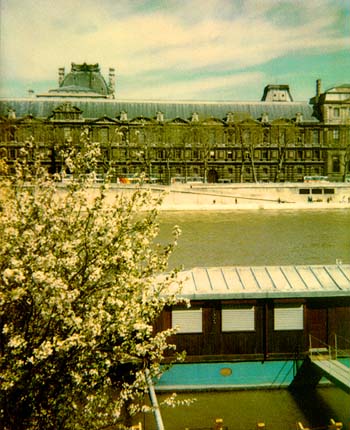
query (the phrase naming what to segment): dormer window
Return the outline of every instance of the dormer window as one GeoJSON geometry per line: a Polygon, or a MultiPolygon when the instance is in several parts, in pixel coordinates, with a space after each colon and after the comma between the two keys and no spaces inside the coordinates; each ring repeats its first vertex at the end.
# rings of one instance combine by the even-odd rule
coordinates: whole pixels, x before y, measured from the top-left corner
{"type": "Polygon", "coordinates": [[[159,122],[163,122],[164,120],[164,116],[163,112],[158,111],[156,115],[156,120],[159,122]]]}
{"type": "Polygon", "coordinates": [[[301,123],[303,121],[303,117],[302,113],[298,112],[296,115],[296,119],[295,122],[297,123],[301,123]]]}
{"type": "Polygon", "coordinates": [[[232,112],[228,112],[230,113],[227,113],[227,122],[232,122],[234,121],[234,117],[232,112]]]}
{"type": "Polygon", "coordinates": [[[334,118],[339,118],[340,114],[340,109],[338,108],[333,108],[333,114],[334,118]]]}
{"type": "Polygon", "coordinates": [[[122,121],[126,121],[128,120],[127,113],[128,112],[122,111],[120,114],[120,120],[122,121]]]}
{"type": "Polygon", "coordinates": [[[268,115],[266,112],[262,114],[261,121],[263,123],[268,123],[269,121],[268,115]]]}
{"type": "Polygon", "coordinates": [[[8,119],[16,119],[16,111],[13,109],[9,108],[8,111],[8,119]]]}
{"type": "Polygon", "coordinates": [[[192,115],[191,121],[193,122],[197,122],[199,121],[199,117],[197,112],[194,112],[192,115]]]}
{"type": "Polygon", "coordinates": [[[52,111],[53,113],[50,118],[50,119],[55,120],[81,120],[82,111],[77,107],[72,105],[70,102],[66,102],[68,103],[64,103],[56,108],[52,111]]]}

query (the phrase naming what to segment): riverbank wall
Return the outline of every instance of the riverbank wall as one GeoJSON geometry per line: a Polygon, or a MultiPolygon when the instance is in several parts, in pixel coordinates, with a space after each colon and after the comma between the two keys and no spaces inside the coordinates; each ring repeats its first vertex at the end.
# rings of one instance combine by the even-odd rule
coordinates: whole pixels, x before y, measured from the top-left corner
{"type": "Polygon", "coordinates": [[[187,184],[175,185],[165,188],[165,195],[161,209],[166,210],[224,210],[247,209],[291,209],[350,208],[350,184],[331,183],[321,184],[301,184],[231,184],[213,185],[209,184],[191,185],[187,184]]]}
{"type": "MultiPolygon", "coordinates": [[[[116,194],[131,195],[139,187],[149,190],[157,197],[162,196],[162,202],[159,209],[163,211],[204,211],[213,210],[217,211],[224,210],[247,210],[276,209],[280,210],[309,209],[317,210],[324,209],[350,209],[350,183],[330,183],[319,184],[291,183],[276,184],[272,183],[259,184],[174,184],[169,186],[144,184],[139,185],[119,184],[108,184],[107,200],[112,202],[116,194]]],[[[90,199],[96,197],[99,184],[91,186],[90,199]]],[[[58,188],[64,190],[65,184],[58,188]]]]}
{"type": "MultiPolygon", "coordinates": [[[[302,209],[341,209],[350,208],[350,184],[328,182],[315,184],[305,183],[277,184],[271,183],[259,184],[175,184],[168,186],[149,185],[145,184],[141,187],[150,188],[155,195],[163,194],[163,201],[160,207],[162,211],[229,210],[248,210],[271,209],[285,210],[302,209]]],[[[110,187],[111,193],[117,192],[130,193],[135,189],[134,185],[114,185],[110,187]]]]}

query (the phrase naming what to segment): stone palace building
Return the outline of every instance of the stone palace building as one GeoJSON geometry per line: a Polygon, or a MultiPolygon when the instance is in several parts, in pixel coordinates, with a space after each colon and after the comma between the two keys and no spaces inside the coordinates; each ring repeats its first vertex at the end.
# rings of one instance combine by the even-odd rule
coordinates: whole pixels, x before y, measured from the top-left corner
{"type": "Polygon", "coordinates": [[[350,84],[343,84],[322,92],[320,79],[316,83],[316,94],[309,101],[301,102],[294,101],[288,85],[267,85],[259,102],[210,102],[119,100],[115,93],[115,70],[110,68],[107,81],[102,75],[98,64],[72,64],[70,72],[66,73],[64,68],[58,68],[58,88],[37,95],[32,92],[25,98],[0,98],[0,157],[6,160],[11,169],[22,148],[32,141],[30,157],[35,158],[35,151],[41,153],[48,170],[52,173],[63,172],[61,149],[81,145],[81,131],[88,134],[91,141],[100,143],[103,155],[99,168],[101,178],[112,165],[115,182],[130,182],[143,171],[149,181],[167,184],[178,182],[235,183],[240,182],[302,182],[307,177],[325,176],[331,181],[350,181],[350,84]]]}

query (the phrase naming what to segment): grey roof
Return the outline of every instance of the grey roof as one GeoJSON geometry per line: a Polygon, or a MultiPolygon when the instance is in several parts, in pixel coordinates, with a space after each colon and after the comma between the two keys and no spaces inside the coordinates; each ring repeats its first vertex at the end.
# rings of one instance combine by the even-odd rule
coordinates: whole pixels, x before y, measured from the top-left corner
{"type": "Polygon", "coordinates": [[[199,267],[179,273],[179,278],[184,282],[181,296],[193,300],[230,299],[254,298],[258,299],[267,298],[288,298],[293,297],[297,298],[318,297],[350,297],[350,264],[342,265],[323,265],[281,266],[265,266],[255,267],[241,266],[215,267],[207,268],[199,267]]]}
{"type": "MultiPolygon", "coordinates": [[[[157,111],[164,112],[164,120],[171,120],[178,117],[188,120],[194,112],[198,113],[200,120],[211,117],[224,119],[229,112],[248,114],[254,119],[261,118],[263,113],[267,113],[269,120],[284,118],[290,119],[295,118],[297,113],[301,113],[304,121],[317,121],[313,116],[313,107],[306,102],[208,102],[186,101],[125,101],[113,99],[94,99],[69,97],[70,103],[83,111],[82,116],[86,119],[100,118],[105,115],[112,118],[119,117],[121,111],[126,111],[129,120],[141,116],[155,118],[157,111]]],[[[30,114],[35,117],[46,118],[50,116],[53,110],[63,103],[67,102],[67,98],[61,97],[30,97],[26,98],[6,98],[0,99],[0,115],[7,115],[9,107],[16,111],[16,116],[21,117],[30,114]]]]}
{"type": "Polygon", "coordinates": [[[332,87],[326,90],[325,92],[329,92],[333,90],[342,89],[350,89],[350,84],[348,83],[343,83],[343,84],[332,87]]]}
{"type": "Polygon", "coordinates": [[[50,93],[68,93],[73,92],[82,93],[80,92],[89,93],[95,93],[97,94],[98,93],[91,88],[85,86],[85,87],[77,85],[75,85],[71,84],[73,85],[68,85],[49,90],[50,93]]]}
{"type": "Polygon", "coordinates": [[[71,70],[68,74],[64,76],[63,80],[60,84],[59,88],[54,89],[49,92],[77,92],[81,91],[86,92],[92,91],[93,92],[101,95],[105,95],[109,94],[108,87],[106,82],[104,78],[101,74],[100,69],[98,64],[87,64],[85,63],[81,64],[71,63],[71,70]]]}

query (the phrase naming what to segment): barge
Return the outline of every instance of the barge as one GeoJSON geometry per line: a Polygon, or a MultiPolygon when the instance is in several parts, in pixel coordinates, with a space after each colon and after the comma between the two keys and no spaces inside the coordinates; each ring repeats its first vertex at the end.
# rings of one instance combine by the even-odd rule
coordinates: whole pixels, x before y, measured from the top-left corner
{"type": "Polygon", "coordinates": [[[156,390],[238,389],[259,387],[270,388],[289,386],[303,363],[310,356],[310,351],[327,350],[345,365],[350,367],[350,264],[329,265],[273,266],[245,267],[200,267],[179,273],[179,277],[183,284],[181,296],[189,300],[190,308],[178,306],[164,310],[158,323],[161,329],[177,327],[178,331],[169,341],[177,346],[177,352],[186,351],[186,362],[173,365],[156,384],[156,390]]]}

